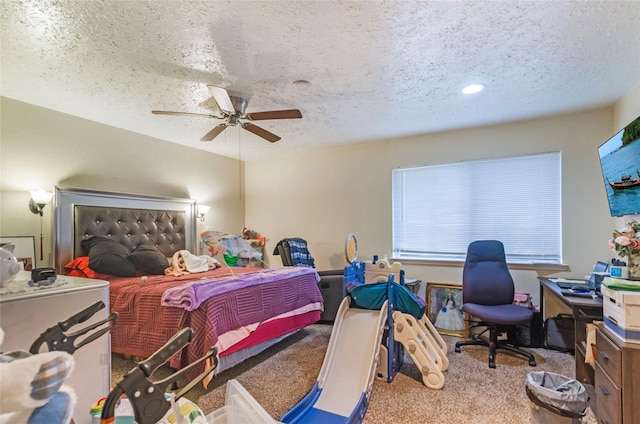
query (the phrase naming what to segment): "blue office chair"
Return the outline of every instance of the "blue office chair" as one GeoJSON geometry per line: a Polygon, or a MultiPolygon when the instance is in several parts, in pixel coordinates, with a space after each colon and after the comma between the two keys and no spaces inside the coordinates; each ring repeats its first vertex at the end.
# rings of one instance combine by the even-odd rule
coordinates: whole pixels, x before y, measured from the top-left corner
{"type": "Polygon", "coordinates": [[[496,350],[500,349],[526,357],[529,361],[529,366],[536,366],[535,358],[532,354],[521,349],[509,340],[498,340],[499,336],[505,332],[514,333],[515,325],[522,324],[527,324],[531,321],[533,313],[530,309],[513,304],[514,296],[514,283],[507,266],[505,253],[503,244],[499,241],[493,240],[481,240],[472,242],[468,247],[467,255],[463,271],[463,301],[462,310],[481,321],[473,323],[473,327],[487,327],[479,334],[474,335],[472,339],[457,342],[455,346],[455,352],[461,352],[460,346],[473,345],[481,345],[489,347],[489,368],[495,368],[495,360],[496,350]],[[484,336],[485,331],[489,331],[489,337],[484,336]]]}

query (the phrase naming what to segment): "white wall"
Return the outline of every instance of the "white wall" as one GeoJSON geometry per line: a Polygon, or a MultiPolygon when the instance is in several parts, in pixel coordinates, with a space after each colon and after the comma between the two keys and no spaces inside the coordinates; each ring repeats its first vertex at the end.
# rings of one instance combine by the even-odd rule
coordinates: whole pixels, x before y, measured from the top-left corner
{"type": "MultiPolygon", "coordinates": [[[[244,196],[241,192],[240,161],[185,147],[5,98],[1,98],[0,159],[0,236],[34,235],[38,246],[40,230],[39,216],[31,213],[28,208],[29,195],[28,190],[40,188],[51,190],[56,185],[120,192],[196,199],[200,203],[211,206],[204,223],[199,224],[198,230],[214,229],[238,234],[244,223],[244,196]]],[[[45,208],[44,222],[45,260],[36,262],[39,267],[52,265],[51,249],[52,245],[51,235],[52,203],[45,208]]]]}
{"type": "MultiPolygon", "coordinates": [[[[391,168],[560,150],[563,154],[563,219],[564,261],[572,270],[565,275],[580,276],[590,271],[594,260],[611,258],[606,242],[616,224],[609,215],[596,149],[598,145],[640,114],[640,83],[613,107],[528,121],[390,140],[329,150],[320,150],[245,164],[245,193],[241,192],[239,163],[235,160],[184,147],[4,98],[0,98],[0,236],[32,235],[39,239],[39,218],[28,211],[28,189],[49,188],[57,185],[166,196],[194,198],[212,207],[199,231],[207,228],[235,233],[245,225],[267,236],[267,262],[280,266],[280,259],[271,255],[275,242],[284,237],[299,236],[308,240],[319,270],[343,267],[344,239],[349,232],[357,233],[361,259],[368,260],[375,254],[383,255],[391,251],[391,168]]],[[[409,277],[435,282],[461,282],[461,268],[407,264],[405,268],[409,277]]],[[[538,299],[536,271],[516,270],[514,276],[519,290],[531,292],[538,299]]],[[[44,212],[45,261],[37,265],[51,265],[51,206],[44,212]]]]}
{"type": "MultiPolygon", "coordinates": [[[[607,245],[613,223],[609,212],[596,148],[614,133],[614,108],[610,107],[578,113],[507,124],[388,140],[336,149],[315,151],[262,161],[251,161],[246,164],[246,224],[269,237],[267,253],[272,254],[275,243],[282,238],[299,236],[307,240],[318,269],[343,268],[343,246],[347,234],[353,232],[358,236],[360,260],[370,260],[375,253],[383,257],[392,248],[391,173],[392,168],[554,151],[562,151],[563,259],[571,271],[559,275],[581,277],[590,272],[595,261],[612,257],[607,245]]],[[[461,263],[453,267],[408,263],[405,267],[408,278],[419,278],[424,282],[461,283],[461,263]]],[[[513,274],[518,290],[532,293],[537,303],[539,296],[537,274],[535,270],[515,270],[513,274]]],[[[640,113],[637,101],[638,95],[633,91],[630,110],[623,115],[637,117],[640,113]]],[[[281,265],[279,256],[267,258],[274,265],[281,265]]]]}
{"type": "Polygon", "coordinates": [[[640,82],[635,86],[629,92],[614,105],[614,122],[615,126],[612,133],[614,133],[618,131],[635,119],[640,115],[640,82]]]}

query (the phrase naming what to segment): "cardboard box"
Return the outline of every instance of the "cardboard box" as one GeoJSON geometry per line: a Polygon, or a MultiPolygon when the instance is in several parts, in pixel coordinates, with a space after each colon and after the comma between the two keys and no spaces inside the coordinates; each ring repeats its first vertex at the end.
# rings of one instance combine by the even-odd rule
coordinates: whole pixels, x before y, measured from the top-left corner
{"type": "Polygon", "coordinates": [[[615,324],[605,317],[603,320],[606,327],[615,338],[624,343],[640,344],[640,331],[627,330],[620,327],[615,324]]]}
{"type": "Polygon", "coordinates": [[[613,290],[602,285],[601,291],[603,296],[603,313],[605,325],[613,332],[625,341],[640,343],[640,292],[613,290]]]}

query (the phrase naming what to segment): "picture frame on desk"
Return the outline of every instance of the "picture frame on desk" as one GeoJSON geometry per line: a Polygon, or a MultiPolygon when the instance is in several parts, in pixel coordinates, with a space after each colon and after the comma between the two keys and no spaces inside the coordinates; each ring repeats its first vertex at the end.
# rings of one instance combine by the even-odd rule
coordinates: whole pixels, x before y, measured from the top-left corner
{"type": "Polygon", "coordinates": [[[462,285],[453,284],[427,282],[426,289],[427,316],[439,333],[445,335],[451,335],[466,338],[469,334],[469,327],[467,315],[462,309],[462,285]]]}
{"type": "Polygon", "coordinates": [[[35,252],[35,236],[0,236],[0,247],[1,247],[7,244],[11,244],[15,245],[13,253],[19,263],[22,263],[25,271],[31,271],[36,267],[35,252]]]}

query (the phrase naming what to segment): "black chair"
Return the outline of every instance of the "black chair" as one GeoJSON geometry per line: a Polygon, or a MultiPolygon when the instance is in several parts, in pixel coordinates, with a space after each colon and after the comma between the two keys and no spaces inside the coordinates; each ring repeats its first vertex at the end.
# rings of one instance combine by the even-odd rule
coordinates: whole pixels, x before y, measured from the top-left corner
{"type": "MultiPolygon", "coordinates": [[[[333,323],[335,320],[339,306],[346,294],[344,283],[344,269],[337,270],[317,271],[320,278],[318,286],[323,297],[324,308],[320,318],[320,322],[333,323]]],[[[310,267],[315,268],[315,262],[308,250],[306,240],[299,238],[286,238],[277,243],[273,253],[280,256],[284,266],[291,266],[310,267]]]]}
{"type": "Polygon", "coordinates": [[[487,327],[479,334],[474,335],[472,339],[456,342],[455,351],[460,352],[460,347],[468,345],[481,345],[489,348],[489,368],[495,368],[495,359],[496,351],[500,349],[526,357],[529,361],[529,366],[536,366],[535,358],[532,354],[521,349],[510,340],[514,337],[516,325],[530,323],[534,313],[528,308],[513,304],[515,288],[513,280],[507,266],[504,245],[500,241],[492,240],[473,241],[468,247],[466,260],[463,271],[463,301],[462,310],[481,321],[473,323],[472,327],[487,327]],[[506,332],[510,335],[506,340],[497,338],[506,332]],[[489,337],[484,336],[485,331],[489,331],[489,337]]]}
{"type": "Polygon", "coordinates": [[[310,267],[315,268],[315,262],[308,249],[306,240],[299,238],[286,238],[281,240],[277,243],[273,253],[275,255],[280,255],[284,267],[285,266],[310,267]]]}

